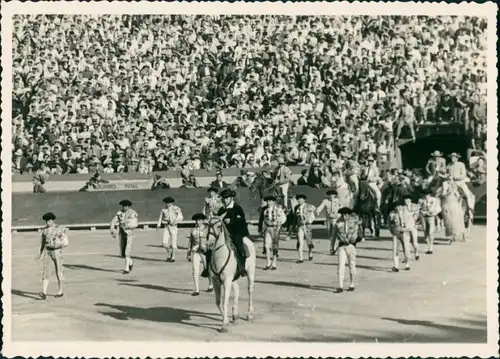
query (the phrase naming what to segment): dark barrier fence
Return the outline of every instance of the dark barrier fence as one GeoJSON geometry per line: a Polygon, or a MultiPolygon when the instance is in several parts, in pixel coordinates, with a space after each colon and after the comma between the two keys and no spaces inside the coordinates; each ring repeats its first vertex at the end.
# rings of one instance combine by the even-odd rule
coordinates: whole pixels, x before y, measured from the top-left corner
{"type": "MultiPolygon", "coordinates": [[[[12,194],[12,225],[14,229],[40,226],[44,224],[40,217],[46,212],[51,211],[55,213],[60,224],[75,225],[104,224],[109,222],[119,209],[119,202],[123,199],[128,199],[132,201],[135,209],[138,213],[140,222],[154,222],[158,220],[159,212],[163,206],[162,199],[167,196],[175,198],[177,204],[182,210],[186,221],[190,220],[193,214],[202,211],[204,199],[207,195],[206,189],[187,189],[178,188],[156,191],[147,190],[96,192],[73,192],[47,193],[43,195],[30,194],[26,193],[12,194]]],[[[260,200],[257,194],[251,192],[246,188],[237,189],[236,201],[241,204],[250,220],[258,221],[258,208],[260,204],[260,200]]],[[[326,190],[300,186],[302,187],[294,187],[294,193],[305,193],[308,197],[308,201],[317,206],[325,197],[326,190]]],[[[476,217],[486,217],[486,185],[471,188],[476,196],[476,217]]]]}
{"type": "MultiPolygon", "coordinates": [[[[176,199],[176,204],[182,209],[185,220],[190,220],[193,214],[202,211],[204,199],[207,195],[207,189],[188,189],[176,188],[172,189],[154,191],[148,190],[97,192],[72,192],[50,193],[40,195],[24,193],[13,194],[12,216],[13,228],[19,227],[38,226],[44,224],[40,217],[46,212],[51,211],[56,214],[58,223],[77,225],[108,223],[116,213],[119,208],[119,202],[123,199],[132,200],[134,209],[139,213],[139,222],[150,222],[158,220],[160,210],[163,206],[162,199],[167,196],[171,196],[176,199]]],[[[258,194],[250,192],[246,187],[237,190],[236,200],[244,208],[249,220],[258,220],[258,209],[260,202],[258,194]]],[[[308,195],[310,203],[319,205],[324,197],[326,190],[307,187],[301,187],[299,192],[308,195]]]]}

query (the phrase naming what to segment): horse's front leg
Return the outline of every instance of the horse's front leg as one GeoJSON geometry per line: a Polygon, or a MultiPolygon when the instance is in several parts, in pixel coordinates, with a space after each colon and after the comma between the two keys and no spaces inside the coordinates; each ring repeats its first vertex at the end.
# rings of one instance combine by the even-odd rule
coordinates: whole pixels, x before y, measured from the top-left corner
{"type": "Polygon", "coordinates": [[[233,322],[236,322],[239,318],[238,308],[239,300],[239,293],[240,295],[239,286],[236,280],[232,283],[232,287],[234,291],[233,298],[232,314],[232,318],[233,322]]]}
{"type": "Polygon", "coordinates": [[[379,213],[375,213],[374,218],[374,230],[375,238],[377,238],[377,240],[380,236],[381,220],[381,214],[379,213]]]}
{"type": "Polygon", "coordinates": [[[213,280],[214,286],[215,299],[215,303],[217,307],[220,311],[222,316],[224,315],[223,310],[221,303],[221,284],[220,280],[214,278],[213,280]]]}
{"type": "Polygon", "coordinates": [[[220,332],[223,333],[227,333],[228,331],[229,319],[228,312],[229,302],[231,291],[232,285],[231,280],[232,282],[232,277],[229,277],[224,279],[223,286],[223,298],[222,309],[223,321],[221,329],[220,327],[220,332]]]}
{"type": "MultiPolygon", "coordinates": [[[[255,277],[255,266],[252,267],[254,268],[249,268],[249,270],[247,270],[248,286],[248,308],[247,319],[248,321],[252,320],[254,308],[253,307],[253,292],[255,277]]],[[[248,259],[247,262],[248,264],[248,259]]]]}

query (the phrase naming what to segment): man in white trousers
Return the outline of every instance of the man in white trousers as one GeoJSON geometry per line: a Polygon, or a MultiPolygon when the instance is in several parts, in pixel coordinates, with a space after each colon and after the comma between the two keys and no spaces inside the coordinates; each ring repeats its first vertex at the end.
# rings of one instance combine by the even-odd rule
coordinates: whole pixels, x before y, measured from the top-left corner
{"type": "Polygon", "coordinates": [[[175,257],[177,249],[178,231],[178,224],[183,221],[183,215],[181,210],[178,206],[174,204],[175,200],[171,197],[167,197],[162,200],[165,204],[165,208],[161,210],[157,226],[157,230],[163,226],[163,232],[162,243],[167,253],[167,262],[175,262],[175,257]]]}
{"type": "Polygon", "coordinates": [[[278,166],[275,173],[275,182],[280,189],[281,193],[283,197],[283,206],[286,208],[288,205],[288,195],[289,187],[291,179],[292,172],[289,168],[285,166],[285,162],[284,158],[278,158],[278,166]]]}
{"type": "Polygon", "coordinates": [[[117,213],[110,223],[110,231],[113,238],[118,237],[120,249],[120,253],[123,258],[125,258],[125,268],[123,272],[125,275],[132,271],[134,262],[131,258],[131,248],[133,240],[133,230],[138,227],[138,215],[136,211],[132,209],[132,202],[129,200],[123,200],[119,203],[122,208],[117,213]]]}

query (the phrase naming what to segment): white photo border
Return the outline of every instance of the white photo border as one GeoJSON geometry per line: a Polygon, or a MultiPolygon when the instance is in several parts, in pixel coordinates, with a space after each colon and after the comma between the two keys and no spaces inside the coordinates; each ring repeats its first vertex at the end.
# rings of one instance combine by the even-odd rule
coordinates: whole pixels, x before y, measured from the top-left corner
{"type": "Polygon", "coordinates": [[[405,357],[412,356],[432,357],[451,356],[470,357],[475,356],[486,357],[498,355],[498,231],[498,200],[497,185],[498,181],[497,120],[497,44],[496,23],[497,5],[493,2],[478,4],[462,2],[458,4],[403,2],[386,3],[378,2],[340,2],[336,3],[308,2],[282,3],[262,2],[249,3],[241,2],[126,2],[122,1],[98,2],[24,2],[14,1],[2,4],[1,14],[2,36],[2,171],[2,259],[3,349],[2,354],[7,357],[19,356],[28,357],[48,356],[59,357],[269,357],[276,357],[405,357]],[[487,17],[488,23],[487,38],[488,48],[487,80],[488,88],[487,191],[488,195],[487,210],[487,327],[488,339],[487,344],[411,344],[354,343],[350,344],[306,343],[265,343],[261,342],[205,343],[153,342],[13,342],[11,336],[11,201],[12,183],[11,159],[12,67],[12,18],[14,14],[75,14],[79,13],[95,14],[253,14],[322,15],[463,15],[487,17]]]}

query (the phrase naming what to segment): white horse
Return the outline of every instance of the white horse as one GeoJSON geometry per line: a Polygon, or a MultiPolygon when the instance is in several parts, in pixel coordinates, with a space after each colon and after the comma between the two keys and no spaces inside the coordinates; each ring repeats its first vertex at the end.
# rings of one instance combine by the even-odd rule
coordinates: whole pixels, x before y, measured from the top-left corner
{"type": "Polygon", "coordinates": [[[473,220],[473,209],[469,208],[466,199],[466,195],[461,192],[459,188],[454,181],[444,180],[437,191],[436,196],[440,198],[444,225],[446,230],[446,235],[451,237],[449,243],[450,244],[460,236],[465,241],[469,238],[473,220]]]}
{"type": "MultiPolygon", "coordinates": [[[[231,289],[234,290],[234,299],[232,308],[233,312],[232,315],[233,323],[239,319],[238,309],[239,293],[239,285],[234,279],[237,269],[237,263],[236,254],[230,242],[229,233],[225,225],[220,218],[213,218],[209,223],[208,237],[212,236],[215,240],[213,246],[212,256],[209,265],[209,275],[212,281],[214,288],[216,305],[222,313],[222,326],[219,331],[224,333],[228,332],[229,319],[228,318],[228,309],[231,289]],[[223,294],[223,302],[221,302],[221,294],[223,294]]],[[[249,238],[244,237],[243,242],[246,248],[248,256],[246,260],[245,268],[247,273],[248,289],[249,298],[247,320],[251,321],[253,313],[253,291],[255,278],[256,258],[256,253],[255,246],[249,238]]]]}

